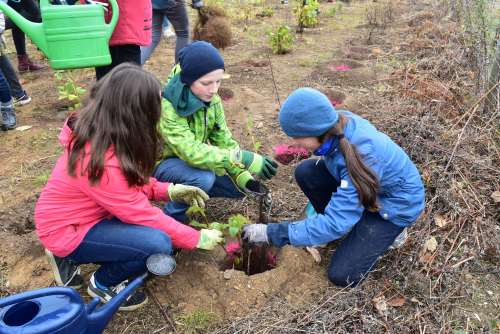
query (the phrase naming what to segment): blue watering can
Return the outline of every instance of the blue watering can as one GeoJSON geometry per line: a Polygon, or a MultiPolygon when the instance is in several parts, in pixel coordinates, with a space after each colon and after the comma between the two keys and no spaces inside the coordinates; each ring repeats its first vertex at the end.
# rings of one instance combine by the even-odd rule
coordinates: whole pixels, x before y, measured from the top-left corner
{"type": "Polygon", "coordinates": [[[61,334],[65,333],[72,334],[97,334],[102,333],[110,320],[122,303],[128,297],[152,275],[166,276],[174,272],[176,267],[176,261],[168,254],[155,254],[148,258],[147,263],[148,271],[136,279],[116,296],[103,306],[96,309],[100,302],[100,298],[96,297],[86,306],[78,292],[68,287],[54,287],[35,290],[8,297],[0,300],[0,308],[5,307],[0,313],[0,334],[7,334],[61,334]]]}

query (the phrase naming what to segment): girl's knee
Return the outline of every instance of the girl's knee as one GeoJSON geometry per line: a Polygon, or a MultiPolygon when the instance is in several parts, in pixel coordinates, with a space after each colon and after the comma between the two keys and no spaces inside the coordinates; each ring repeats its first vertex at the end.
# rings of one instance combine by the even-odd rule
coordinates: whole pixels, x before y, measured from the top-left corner
{"type": "Polygon", "coordinates": [[[304,184],[304,183],[311,171],[310,172],[311,165],[315,164],[317,160],[309,159],[298,164],[295,170],[295,177],[296,181],[299,185],[304,184]]]}
{"type": "Polygon", "coordinates": [[[199,171],[201,172],[194,176],[189,185],[197,187],[201,189],[205,192],[207,192],[212,188],[216,178],[216,175],[214,171],[208,170],[201,170],[199,171]]]}
{"type": "Polygon", "coordinates": [[[166,254],[170,254],[172,246],[171,240],[168,234],[160,230],[155,230],[158,231],[147,237],[150,246],[148,250],[149,256],[160,253],[166,254]]]}

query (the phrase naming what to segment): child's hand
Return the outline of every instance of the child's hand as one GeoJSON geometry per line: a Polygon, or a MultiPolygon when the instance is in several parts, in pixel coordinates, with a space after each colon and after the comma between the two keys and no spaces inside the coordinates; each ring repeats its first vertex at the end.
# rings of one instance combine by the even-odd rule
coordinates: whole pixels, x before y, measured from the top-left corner
{"type": "Polygon", "coordinates": [[[267,233],[267,225],[263,224],[252,224],[243,228],[242,236],[241,234],[243,240],[248,239],[248,243],[252,246],[262,247],[263,246],[269,244],[267,233]]]}
{"type": "Polygon", "coordinates": [[[276,169],[279,165],[274,161],[266,157],[249,151],[242,150],[238,150],[230,149],[230,162],[240,166],[240,168],[248,170],[257,174],[261,179],[265,181],[272,178],[273,176],[277,174],[276,169]]]}
{"type": "Polygon", "coordinates": [[[216,248],[220,243],[225,244],[225,239],[221,236],[223,235],[221,231],[216,230],[202,229],[200,232],[200,238],[198,243],[196,247],[197,248],[208,250],[212,250],[216,248]]]}
{"type": "Polygon", "coordinates": [[[168,196],[171,201],[181,201],[193,206],[202,208],[206,207],[204,201],[208,200],[209,196],[202,190],[196,187],[192,186],[188,186],[180,184],[171,184],[168,188],[168,196]]]}

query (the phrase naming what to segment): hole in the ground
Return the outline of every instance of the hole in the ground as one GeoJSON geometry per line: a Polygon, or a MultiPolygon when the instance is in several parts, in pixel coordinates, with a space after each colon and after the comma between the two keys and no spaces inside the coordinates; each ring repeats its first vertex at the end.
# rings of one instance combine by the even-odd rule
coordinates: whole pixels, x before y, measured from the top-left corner
{"type": "Polygon", "coordinates": [[[218,95],[219,93],[220,98],[224,101],[228,101],[233,98],[234,94],[232,90],[228,88],[219,88],[218,95]]]}
{"type": "Polygon", "coordinates": [[[285,144],[281,144],[274,147],[275,155],[275,159],[279,162],[284,165],[288,165],[293,161],[298,161],[309,158],[309,154],[307,150],[303,148],[285,144]]]}
{"type": "Polygon", "coordinates": [[[329,89],[320,89],[320,92],[327,96],[327,97],[334,107],[338,106],[344,103],[346,96],[344,93],[337,91],[329,89]]]}
{"type": "Polygon", "coordinates": [[[259,274],[275,268],[277,263],[277,257],[270,252],[268,246],[258,247],[250,247],[248,243],[242,243],[243,259],[241,262],[241,251],[239,243],[235,242],[226,246],[226,249],[229,254],[225,258],[223,262],[222,271],[229,269],[233,269],[243,271],[248,274],[251,275],[259,274]],[[250,264],[248,263],[250,257],[250,264]]]}

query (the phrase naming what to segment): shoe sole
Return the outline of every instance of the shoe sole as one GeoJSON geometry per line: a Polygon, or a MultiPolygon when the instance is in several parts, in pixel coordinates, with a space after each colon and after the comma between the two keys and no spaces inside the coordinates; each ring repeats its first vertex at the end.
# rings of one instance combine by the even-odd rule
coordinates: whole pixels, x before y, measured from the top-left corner
{"type": "MultiPolygon", "coordinates": [[[[46,258],[53,273],[55,278],[56,284],[59,286],[65,286],[62,282],[61,278],[59,274],[59,271],[52,255],[54,254],[47,249],[45,249],[46,258]]],[[[76,290],[82,288],[83,284],[82,285],[72,286],[66,285],[66,287],[72,288],[76,290]]]]}
{"type": "Polygon", "coordinates": [[[14,106],[23,105],[28,103],[31,102],[31,98],[30,98],[26,100],[23,100],[16,102],[13,103],[14,106]]]}
{"type": "Polygon", "coordinates": [[[45,68],[34,70],[28,70],[30,69],[22,71],[18,70],[19,73],[22,74],[30,72],[45,70],[48,68],[46,66],[45,68]]]}
{"type": "MultiPolygon", "coordinates": [[[[120,306],[118,309],[118,311],[132,311],[137,309],[145,305],[148,301],[148,298],[147,295],[145,301],[139,304],[135,305],[128,306],[124,307],[120,306]]],[[[96,294],[88,287],[87,292],[91,297],[96,298],[96,297],[100,299],[102,303],[106,304],[108,301],[100,296],[96,294]]]]}

